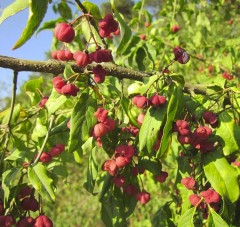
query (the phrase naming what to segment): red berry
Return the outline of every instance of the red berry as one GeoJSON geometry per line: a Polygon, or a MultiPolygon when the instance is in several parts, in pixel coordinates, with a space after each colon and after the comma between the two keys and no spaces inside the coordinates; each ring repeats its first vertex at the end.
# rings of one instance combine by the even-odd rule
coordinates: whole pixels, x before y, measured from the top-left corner
{"type": "Polygon", "coordinates": [[[64,150],[65,149],[65,145],[63,144],[57,144],[56,146],[51,149],[49,153],[52,157],[56,157],[61,154],[64,150]]]}
{"type": "Polygon", "coordinates": [[[146,35],[144,34],[140,34],[139,36],[141,40],[146,40],[146,35]]]}
{"type": "Polygon", "coordinates": [[[67,23],[63,22],[59,24],[55,27],[54,33],[56,38],[61,41],[64,42],[68,43],[72,42],[75,36],[75,34],[74,30],[71,25],[70,25],[67,23]]]}
{"type": "Polygon", "coordinates": [[[217,115],[210,111],[205,111],[203,114],[203,119],[206,121],[204,122],[211,125],[215,125],[218,120],[217,115]]]}
{"type": "Polygon", "coordinates": [[[194,179],[195,178],[190,177],[186,177],[182,179],[181,182],[187,189],[191,190],[195,189],[195,185],[196,183],[194,179]]]}
{"type": "Polygon", "coordinates": [[[110,50],[104,49],[100,49],[96,51],[89,54],[89,57],[91,61],[95,61],[96,63],[109,62],[113,60],[112,54],[110,50]]]}
{"type": "Polygon", "coordinates": [[[48,100],[49,97],[42,97],[41,101],[39,103],[39,107],[43,108],[48,100]]]}
{"type": "Polygon", "coordinates": [[[123,156],[127,158],[132,158],[133,154],[134,156],[135,151],[134,147],[131,145],[119,145],[121,146],[117,146],[115,149],[115,154],[117,154],[123,156]]]}
{"type": "Polygon", "coordinates": [[[164,105],[166,102],[166,98],[164,96],[158,95],[154,95],[150,97],[150,103],[151,105],[156,107],[159,106],[164,105]]]}
{"type": "Polygon", "coordinates": [[[125,177],[120,175],[118,175],[114,177],[113,180],[113,185],[114,183],[117,187],[121,188],[119,187],[123,187],[126,181],[125,177]]]}
{"type": "Polygon", "coordinates": [[[5,215],[7,216],[0,216],[0,226],[3,227],[10,227],[16,223],[16,222],[13,216],[9,215],[5,215]]]}
{"type": "Polygon", "coordinates": [[[135,187],[133,184],[129,184],[124,187],[124,191],[128,196],[132,196],[136,195],[137,191],[136,185],[135,187]]]}
{"type": "Polygon", "coordinates": [[[194,135],[199,141],[208,139],[209,137],[212,133],[212,132],[211,128],[210,128],[206,126],[199,126],[198,128],[194,130],[194,135]]]}
{"type": "Polygon", "coordinates": [[[93,129],[92,134],[92,135],[94,138],[98,138],[103,136],[107,134],[108,133],[108,129],[105,124],[104,124],[100,122],[101,123],[96,124],[93,129]]]}
{"type": "Polygon", "coordinates": [[[143,174],[145,171],[145,169],[138,166],[139,165],[134,165],[136,166],[132,167],[132,172],[133,176],[137,176],[139,174],[143,174]]]}
{"type": "Polygon", "coordinates": [[[150,193],[149,193],[144,190],[142,191],[137,193],[136,196],[135,196],[138,201],[140,201],[141,204],[144,205],[148,202],[149,202],[150,198],[150,193]]]}
{"type": "Polygon", "coordinates": [[[116,30],[117,32],[118,26],[118,22],[114,20],[113,16],[111,14],[107,14],[102,20],[100,20],[98,24],[100,29],[99,32],[100,36],[103,37],[109,37],[111,33],[115,32],[116,30]]]}
{"type": "Polygon", "coordinates": [[[77,96],[77,94],[79,90],[79,88],[73,84],[71,83],[69,84],[64,85],[61,89],[61,94],[63,94],[67,96],[77,96]]]}
{"type": "Polygon", "coordinates": [[[133,104],[134,104],[139,108],[144,108],[149,106],[149,99],[148,99],[144,96],[136,95],[138,96],[134,96],[132,99],[133,104]]]}
{"type": "Polygon", "coordinates": [[[107,71],[104,69],[103,68],[101,65],[96,65],[98,66],[94,67],[92,71],[93,71],[94,76],[94,80],[96,83],[100,83],[99,84],[104,82],[106,74],[107,74],[107,71]]]}
{"type": "Polygon", "coordinates": [[[190,144],[191,140],[191,136],[185,136],[180,134],[179,133],[177,138],[180,144],[184,145],[185,144],[190,144]]]}
{"type": "Polygon", "coordinates": [[[116,128],[116,124],[115,120],[111,119],[106,119],[105,123],[104,121],[103,123],[104,123],[107,130],[107,132],[109,132],[113,130],[114,130],[115,126],[116,128]]]}
{"type": "Polygon", "coordinates": [[[78,50],[75,54],[74,52],[73,58],[75,59],[76,63],[79,67],[86,67],[87,65],[91,63],[91,61],[89,57],[89,54],[79,51],[78,50]]]}
{"type": "Polygon", "coordinates": [[[197,194],[193,194],[189,196],[189,199],[192,205],[196,207],[199,203],[201,199],[200,196],[196,195],[197,194]]]}
{"type": "Polygon", "coordinates": [[[27,197],[23,199],[21,203],[21,206],[23,210],[30,211],[30,210],[33,211],[37,211],[39,206],[38,202],[35,198],[31,197],[27,197]]]}
{"type": "Polygon", "coordinates": [[[227,72],[223,72],[222,75],[223,78],[229,80],[231,80],[235,77],[227,72]]]}
{"type": "Polygon", "coordinates": [[[173,50],[175,57],[175,61],[176,59],[179,63],[183,64],[186,64],[190,59],[190,57],[188,53],[182,48],[178,46],[174,48],[173,50]]]}
{"type": "Polygon", "coordinates": [[[146,29],[147,28],[150,26],[150,22],[146,21],[144,25],[145,25],[146,29]]]}
{"type": "Polygon", "coordinates": [[[186,136],[190,135],[191,133],[190,127],[188,122],[183,120],[177,120],[176,123],[177,133],[178,131],[181,135],[186,136]]]}
{"type": "Polygon", "coordinates": [[[208,190],[200,192],[200,194],[205,200],[208,204],[212,203],[216,203],[220,201],[220,196],[216,191],[212,189],[208,189],[208,190]]]}
{"type": "Polygon", "coordinates": [[[34,223],[33,222],[33,227],[53,227],[53,223],[48,217],[44,215],[39,215],[41,216],[36,217],[34,223]]]}
{"type": "Polygon", "coordinates": [[[97,119],[99,122],[103,122],[106,121],[107,117],[108,119],[108,111],[102,108],[98,108],[96,112],[95,111],[94,115],[97,119]]]}
{"type": "Polygon", "coordinates": [[[34,222],[34,219],[31,217],[25,217],[21,218],[16,224],[16,227],[32,227],[34,222]]]}
{"type": "Polygon", "coordinates": [[[102,164],[102,169],[103,171],[107,171],[110,175],[115,176],[117,174],[118,170],[118,166],[117,166],[115,161],[110,159],[110,160],[105,161],[103,165],[102,164]]]}
{"type": "Polygon", "coordinates": [[[51,54],[51,55],[53,59],[58,60],[58,55],[57,57],[59,50],[54,50],[51,54]]]}
{"type": "Polygon", "coordinates": [[[118,168],[122,168],[129,164],[131,160],[131,159],[121,156],[119,156],[115,158],[116,164],[118,167],[118,168]]]}
{"type": "Polygon", "coordinates": [[[117,29],[114,33],[115,37],[116,36],[120,35],[120,29],[117,29]]]}
{"type": "Polygon", "coordinates": [[[25,186],[21,188],[18,194],[18,199],[23,199],[21,198],[29,197],[30,196],[32,192],[32,188],[29,186],[25,186]]]}
{"type": "Polygon", "coordinates": [[[160,175],[156,175],[155,178],[158,182],[162,183],[165,182],[168,176],[168,173],[164,171],[161,171],[160,175]]]}
{"type": "Polygon", "coordinates": [[[48,153],[47,152],[43,152],[40,157],[39,160],[39,161],[43,163],[47,163],[51,161],[52,160],[52,156],[48,153]]]}
{"type": "Polygon", "coordinates": [[[171,31],[175,33],[179,31],[181,28],[179,25],[175,24],[173,26],[172,24],[171,31]]]}
{"type": "Polygon", "coordinates": [[[61,91],[62,87],[66,85],[65,81],[64,80],[64,79],[59,76],[55,76],[57,77],[54,77],[52,81],[53,81],[53,85],[57,92],[60,93],[61,93],[61,91]]]}

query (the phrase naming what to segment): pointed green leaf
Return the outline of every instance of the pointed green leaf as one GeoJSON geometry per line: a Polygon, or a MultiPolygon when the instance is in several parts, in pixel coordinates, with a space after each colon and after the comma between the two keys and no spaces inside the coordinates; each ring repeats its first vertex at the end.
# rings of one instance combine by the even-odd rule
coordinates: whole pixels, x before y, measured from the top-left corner
{"type": "Polygon", "coordinates": [[[207,223],[208,225],[206,226],[211,227],[229,227],[229,225],[223,220],[221,216],[217,213],[210,207],[209,208],[210,213],[207,221],[207,223]]]}
{"type": "Polygon", "coordinates": [[[149,171],[154,175],[159,175],[161,173],[162,167],[161,163],[158,158],[152,157],[144,156],[139,158],[139,162],[138,163],[139,167],[145,169],[149,171]]]}
{"type": "Polygon", "coordinates": [[[176,116],[178,114],[182,111],[183,107],[183,93],[182,88],[181,86],[177,86],[172,84],[170,87],[170,99],[167,108],[167,116],[165,125],[163,131],[163,135],[162,137],[159,151],[157,153],[157,157],[162,157],[166,152],[168,148],[171,141],[172,133],[172,126],[176,116]]]}
{"type": "Polygon", "coordinates": [[[97,20],[100,20],[101,18],[101,14],[99,9],[97,5],[91,2],[86,1],[82,3],[85,7],[87,10],[89,14],[93,15],[93,18],[97,20]]]}
{"type": "Polygon", "coordinates": [[[225,111],[221,113],[220,112],[219,117],[220,125],[218,129],[217,127],[216,134],[216,135],[220,136],[223,141],[223,151],[225,155],[228,155],[240,149],[240,126],[236,125],[234,120],[232,116],[226,111],[225,111]]]}
{"type": "Polygon", "coordinates": [[[120,24],[121,30],[121,40],[117,49],[117,53],[123,53],[128,42],[130,41],[132,32],[131,31],[130,27],[128,26],[119,13],[115,4],[115,0],[110,0],[111,4],[114,11],[114,15],[115,15],[117,19],[120,24]]]}
{"type": "Polygon", "coordinates": [[[219,151],[214,151],[205,154],[202,156],[203,160],[204,171],[206,176],[208,180],[211,184],[214,189],[225,199],[232,202],[233,204],[239,198],[239,194],[238,175],[235,169],[231,166],[223,155],[221,155],[219,151]]]}
{"type": "Polygon", "coordinates": [[[166,115],[167,105],[163,105],[165,106],[157,107],[159,108],[153,107],[149,108],[145,115],[143,123],[141,126],[139,134],[139,148],[141,152],[145,146],[146,147],[147,147],[148,152],[150,153],[153,151],[153,147],[157,139],[158,133],[165,117],[166,115]]]}
{"type": "Polygon", "coordinates": [[[31,164],[28,168],[28,178],[30,182],[39,194],[44,198],[50,201],[55,201],[55,195],[53,181],[49,176],[46,166],[45,167],[42,163],[38,163],[31,166],[31,164]]]}
{"type": "Polygon", "coordinates": [[[21,11],[25,9],[29,6],[29,1],[27,0],[17,0],[15,1],[11,4],[6,7],[3,11],[0,18],[0,24],[5,20],[10,17],[21,11]]]}
{"type": "Polygon", "coordinates": [[[84,188],[85,186],[86,190],[93,194],[94,194],[95,183],[96,181],[98,170],[98,165],[96,157],[96,154],[98,151],[97,147],[93,147],[95,148],[91,149],[89,156],[88,164],[87,175],[87,182],[84,183],[84,188]]]}
{"type": "Polygon", "coordinates": [[[96,100],[91,97],[88,93],[82,93],[79,99],[76,103],[73,109],[70,122],[71,127],[70,128],[70,136],[68,145],[69,147],[69,152],[73,152],[77,149],[81,149],[81,147],[86,140],[90,137],[91,130],[97,121],[95,115],[94,117],[94,113],[96,110],[96,100]]]}
{"type": "Polygon", "coordinates": [[[30,39],[39,26],[47,10],[48,4],[48,0],[40,0],[42,1],[36,0],[30,0],[29,11],[29,16],[27,24],[21,36],[15,44],[13,48],[11,49],[16,49],[23,45],[26,41],[30,39]]]}
{"type": "Polygon", "coordinates": [[[15,180],[20,178],[21,170],[22,169],[18,167],[14,167],[6,171],[2,174],[2,187],[4,191],[4,198],[5,204],[8,200],[10,195],[10,190],[14,185],[15,180]]]}
{"type": "Polygon", "coordinates": [[[194,207],[190,209],[183,214],[179,219],[178,225],[176,226],[181,227],[194,227],[194,222],[193,217],[195,213],[196,209],[195,207],[194,207]]]}
{"type": "Polygon", "coordinates": [[[24,88],[24,89],[26,93],[29,97],[31,99],[32,105],[35,105],[40,101],[41,97],[37,89],[41,88],[41,86],[43,82],[43,78],[41,77],[38,78],[29,80],[25,83],[24,88]]]}
{"type": "Polygon", "coordinates": [[[55,114],[55,111],[59,109],[61,105],[62,105],[67,101],[68,97],[64,95],[59,94],[55,89],[56,88],[53,88],[50,96],[45,106],[47,108],[49,116],[53,114],[54,112],[55,114]]]}

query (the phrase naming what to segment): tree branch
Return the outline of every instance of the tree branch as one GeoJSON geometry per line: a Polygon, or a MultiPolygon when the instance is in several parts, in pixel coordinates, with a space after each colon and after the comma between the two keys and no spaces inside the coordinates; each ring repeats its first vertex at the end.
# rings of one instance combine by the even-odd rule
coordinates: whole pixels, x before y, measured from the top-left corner
{"type": "MultiPolygon", "coordinates": [[[[63,73],[65,67],[65,63],[60,61],[53,60],[43,61],[36,61],[21,59],[14,58],[0,55],[0,67],[5,68],[11,69],[19,72],[22,71],[40,72],[49,73],[56,75],[63,73]]],[[[106,70],[108,75],[111,75],[116,77],[120,79],[122,79],[126,78],[140,81],[145,77],[149,77],[153,75],[153,73],[149,73],[135,70],[119,66],[115,64],[111,63],[105,63],[101,64],[105,70],[106,70]]],[[[70,63],[72,67],[73,70],[77,73],[82,73],[84,72],[84,68],[82,68],[78,67],[75,63],[70,63]]],[[[93,63],[90,65],[86,68],[90,71],[97,65],[93,63]]]]}
{"type": "MultiPolygon", "coordinates": [[[[60,61],[53,60],[43,61],[36,61],[21,59],[14,58],[0,55],[0,67],[5,68],[11,69],[19,72],[24,71],[37,72],[50,73],[56,75],[63,73],[65,67],[65,63],[60,61]]],[[[120,79],[124,79],[125,78],[140,81],[142,81],[144,77],[149,77],[156,74],[153,72],[147,72],[139,71],[119,66],[113,63],[103,63],[102,66],[107,72],[107,74],[116,77],[120,79]]],[[[190,84],[186,84],[184,88],[184,92],[192,94],[193,92],[196,94],[206,94],[206,88],[198,85],[194,86],[190,84]]],[[[77,73],[84,73],[84,68],[80,68],[74,63],[69,63],[74,71],[77,73]]],[[[87,70],[91,71],[97,64],[93,63],[87,66],[87,70]]]]}

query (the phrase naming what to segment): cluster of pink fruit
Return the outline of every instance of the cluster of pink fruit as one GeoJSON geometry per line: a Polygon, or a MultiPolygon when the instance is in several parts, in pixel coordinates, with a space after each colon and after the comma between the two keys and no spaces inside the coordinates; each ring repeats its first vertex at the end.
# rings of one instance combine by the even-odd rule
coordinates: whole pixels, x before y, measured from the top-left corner
{"type": "Polygon", "coordinates": [[[98,122],[93,128],[92,133],[91,133],[93,137],[97,140],[98,143],[101,147],[101,137],[106,135],[108,133],[112,131],[116,126],[116,122],[108,117],[108,111],[100,107],[94,114],[95,117],[97,118],[98,122]]]}
{"type": "MultiPolygon", "coordinates": [[[[175,126],[174,124],[173,131],[174,131],[178,133],[178,137],[177,137],[180,144],[184,145],[185,144],[189,144],[193,147],[199,150],[200,150],[201,153],[205,153],[214,150],[214,142],[209,140],[209,136],[210,137],[212,133],[212,129],[210,127],[206,126],[200,126],[197,128],[192,132],[190,127],[190,123],[184,120],[177,120],[175,126]]],[[[210,111],[206,111],[203,115],[205,122],[206,123],[211,125],[211,127],[216,127],[218,122],[217,116],[212,112],[210,111]]]]}
{"type": "Polygon", "coordinates": [[[54,146],[54,148],[53,146],[49,152],[43,152],[40,157],[39,160],[39,161],[43,163],[47,163],[52,161],[52,158],[57,157],[65,150],[65,145],[63,144],[58,144],[54,146]]]}
{"type": "MultiPolygon", "coordinates": [[[[137,165],[138,164],[131,165],[132,163],[133,156],[137,156],[135,149],[132,145],[120,145],[115,148],[115,149],[113,157],[111,159],[107,160],[103,163],[102,168],[103,171],[107,171],[113,177],[112,181],[114,185],[120,188],[123,188],[123,192],[124,192],[129,196],[134,196],[140,203],[144,205],[145,204],[150,200],[150,193],[148,193],[145,189],[139,190],[139,187],[135,186],[132,182],[127,182],[131,178],[126,179],[124,175],[124,169],[128,166],[130,166],[132,174],[135,178],[138,174],[143,174],[146,170],[142,168],[137,165]]],[[[166,178],[168,177],[168,173],[164,171],[160,171],[159,175],[154,176],[154,177],[157,181],[162,183],[165,182],[166,178]]]]}
{"type": "MultiPolygon", "coordinates": [[[[202,191],[198,194],[192,194],[189,196],[189,200],[193,206],[198,207],[203,213],[204,218],[207,218],[208,216],[208,208],[207,204],[208,204],[217,212],[219,209],[219,203],[221,199],[219,194],[214,190],[210,188],[209,187],[206,191],[202,191]]],[[[195,179],[192,177],[186,177],[182,179],[181,182],[188,190],[191,190],[196,191],[197,189],[197,187],[195,179]]]]}
{"type": "MultiPolygon", "coordinates": [[[[30,216],[26,216],[26,212],[24,216],[23,216],[16,222],[15,218],[11,215],[3,215],[4,211],[2,201],[0,201],[0,216],[0,226],[3,227],[9,227],[13,225],[17,227],[25,227],[29,226],[36,227],[44,227],[42,226],[48,227],[52,227],[53,225],[52,221],[46,216],[42,214],[36,217],[35,219],[30,216]]],[[[34,191],[31,187],[27,186],[25,186],[20,189],[17,197],[18,201],[16,201],[20,204],[18,209],[27,212],[31,211],[35,212],[39,209],[39,205],[38,201],[34,198],[34,191]]]]}
{"type": "MultiPolygon", "coordinates": [[[[67,61],[74,60],[79,67],[85,67],[93,62],[99,63],[106,62],[112,62],[113,58],[110,50],[106,49],[101,49],[96,43],[96,51],[89,53],[86,51],[78,51],[73,53],[69,50],[56,50],[52,52],[52,58],[56,60],[67,61]]],[[[119,35],[118,23],[111,14],[107,14],[102,20],[100,20],[98,25],[100,29],[99,30],[99,35],[104,38],[105,37],[111,37],[112,34],[119,35]]],[[[59,24],[55,28],[54,33],[56,38],[60,41],[66,43],[70,43],[74,40],[75,32],[72,24],[69,24],[64,22],[59,24]]],[[[96,83],[100,83],[104,82],[107,71],[100,65],[95,66],[92,71],[94,75],[94,80],[96,83]]],[[[70,88],[67,88],[68,92],[70,88]]],[[[69,85],[69,87],[71,86],[73,85],[69,85]]]]}

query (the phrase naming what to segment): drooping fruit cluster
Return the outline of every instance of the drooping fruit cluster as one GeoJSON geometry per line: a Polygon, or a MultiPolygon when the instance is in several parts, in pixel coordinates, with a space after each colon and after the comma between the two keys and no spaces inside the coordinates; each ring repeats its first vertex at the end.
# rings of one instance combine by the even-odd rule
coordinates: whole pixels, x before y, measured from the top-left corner
{"type": "Polygon", "coordinates": [[[66,49],[62,50],[56,50],[51,53],[52,58],[56,60],[63,61],[69,61],[73,60],[73,53],[69,50],[66,49]]]}
{"type": "Polygon", "coordinates": [[[190,59],[190,57],[188,53],[182,48],[178,46],[174,48],[173,51],[175,56],[175,60],[179,62],[181,64],[186,64],[190,59]]]}
{"type": "Polygon", "coordinates": [[[95,117],[97,118],[98,122],[94,127],[92,131],[92,135],[101,145],[101,137],[106,135],[108,133],[112,131],[116,126],[116,122],[108,117],[108,111],[102,108],[98,108],[98,109],[94,114],[95,117]]]}
{"type": "Polygon", "coordinates": [[[100,29],[99,28],[99,33],[101,37],[110,37],[111,34],[117,32],[118,28],[118,22],[115,20],[114,19],[112,14],[108,14],[101,20],[100,20],[98,24],[100,29]]]}
{"type": "Polygon", "coordinates": [[[66,83],[66,82],[63,78],[59,76],[55,76],[52,81],[53,81],[53,85],[55,89],[59,94],[63,94],[67,96],[76,96],[79,90],[79,88],[72,83],[66,83]]]}
{"type": "Polygon", "coordinates": [[[148,108],[149,106],[158,107],[164,105],[166,102],[166,98],[163,96],[156,94],[154,95],[153,95],[148,99],[147,97],[140,95],[134,96],[132,99],[133,104],[135,105],[139,108],[148,108]]]}
{"type": "Polygon", "coordinates": [[[0,226],[3,227],[9,227],[15,225],[13,226],[20,227],[31,227],[29,226],[38,227],[53,227],[53,223],[52,222],[47,216],[43,215],[37,216],[34,220],[34,218],[30,216],[26,216],[30,214],[29,212],[35,212],[40,209],[39,208],[39,204],[37,200],[35,199],[34,194],[34,189],[27,185],[23,185],[25,186],[21,187],[17,195],[16,199],[16,203],[18,211],[18,213],[22,214],[19,219],[20,220],[16,220],[12,214],[5,215],[1,214],[0,219],[0,226]]]}
{"type": "MultiPolygon", "coordinates": [[[[175,125],[174,126],[173,131],[178,132],[178,134],[177,138],[180,144],[184,145],[187,144],[191,145],[193,147],[203,153],[209,152],[214,150],[214,143],[211,139],[210,141],[209,139],[212,134],[212,129],[206,125],[195,128],[193,132],[191,130],[189,122],[188,122],[184,120],[177,120],[175,125]]],[[[214,127],[217,122],[216,116],[207,112],[206,111],[204,117],[206,123],[208,122],[212,122],[214,127]]]]}
{"type": "Polygon", "coordinates": [[[227,80],[231,80],[235,77],[227,72],[223,72],[222,75],[223,78],[227,80]]]}
{"type": "MultiPolygon", "coordinates": [[[[47,163],[52,161],[52,158],[57,157],[65,150],[65,145],[63,144],[58,144],[54,146],[54,148],[53,146],[49,152],[42,152],[41,157],[40,155],[39,161],[43,163],[47,163]]],[[[36,154],[35,158],[37,156],[36,154]]]]}
{"type": "Polygon", "coordinates": [[[213,189],[210,188],[205,191],[201,191],[200,194],[192,194],[189,196],[189,200],[193,206],[198,207],[203,213],[203,215],[205,219],[208,217],[208,213],[209,213],[207,204],[209,204],[217,213],[219,210],[219,203],[221,200],[221,198],[219,194],[213,189]]]}

